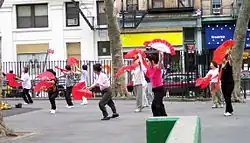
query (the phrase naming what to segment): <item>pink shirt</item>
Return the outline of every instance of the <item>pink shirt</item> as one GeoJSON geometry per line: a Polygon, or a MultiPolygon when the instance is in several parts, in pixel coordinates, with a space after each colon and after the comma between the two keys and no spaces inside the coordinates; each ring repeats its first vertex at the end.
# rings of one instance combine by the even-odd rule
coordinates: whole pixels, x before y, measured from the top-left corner
{"type": "Polygon", "coordinates": [[[148,69],[150,81],[152,85],[152,88],[156,88],[162,86],[163,86],[162,72],[160,68],[156,67],[149,67],[148,69]]]}
{"type": "Polygon", "coordinates": [[[94,84],[98,86],[99,86],[99,87],[101,91],[109,87],[110,87],[110,81],[106,74],[105,74],[101,72],[97,77],[97,78],[94,84]]]}

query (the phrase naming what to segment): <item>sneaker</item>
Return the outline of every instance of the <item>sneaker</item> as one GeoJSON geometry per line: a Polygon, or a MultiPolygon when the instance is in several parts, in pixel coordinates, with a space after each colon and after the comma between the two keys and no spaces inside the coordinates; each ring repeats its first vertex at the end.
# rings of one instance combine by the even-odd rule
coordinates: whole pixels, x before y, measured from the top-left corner
{"type": "Polygon", "coordinates": [[[115,118],[119,117],[119,114],[118,113],[114,113],[111,117],[111,118],[115,118]]]}
{"type": "Polygon", "coordinates": [[[87,105],[89,103],[86,101],[84,101],[80,104],[83,105],[87,105]]]}
{"type": "Polygon", "coordinates": [[[149,105],[145,105],[142,107],[149,107],[149,105]]]}
{"type": "Polygon", "coordinates": [[[100,120],[110,120],[111,117],[110,117],[106,116],[108,117],[104,117],[100,120]]]}
{"type": "Polygon", "coordinates": [[[70,108],[68,109],[73,108],[74,108],[73,104],[72,106],[68,106],[67,104],[67,108],[70,108]]]}
{"type": "Polygon", "coordinates": [[[220,107],[218,108],[224,108],[224,105],[222,104],[218,106],[220,107]]]}
{"type": "Polygon", "coordinates": [[[215,104],[213,104],[212,108],[217,108],[217,105],[215,104]]]}
{"type": "Polygon", "coordinates": [[[55,114],[56,112],[56,110],[50,110],[51,115],[52,114],[55,114]]]}
{"type": "Polygon", "coordinates": [[[135,109],[134,112],[139,113],[137,112],[141,112],[141,109],[135,109]]]}
{"type": "Polygon", "coordinates": [[[22,103],[25,105],[29,104],[25,102],[26,103],[22,103]]]}
{"type": "Polygon", "coordinates": [[[232,116],[232,114],[228,112],[227,112],[223,114],[225,115],[223,116],[229,117],[227,116],[232,116]]]}

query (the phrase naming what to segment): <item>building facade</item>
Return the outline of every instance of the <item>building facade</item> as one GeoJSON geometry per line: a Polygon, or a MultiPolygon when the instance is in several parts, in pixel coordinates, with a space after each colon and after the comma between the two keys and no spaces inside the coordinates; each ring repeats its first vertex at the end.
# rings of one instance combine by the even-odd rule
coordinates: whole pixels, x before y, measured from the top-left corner
{"type": "Polygon", "coordinates": [[[88,22],[95,28],[97,24],[96,13],[96,1],[91,0],[77,1],[74,3],[70,0],[55,1],[41,0],[26,1],[24,0],[9,0],[5,2],[0,10],[0,18],[5,21],[0,23],[0,44],[3,52],[2,56],[3,62],[18,61],[44,61],[48,49],[53,49],[54,53],[49,56],[49,60],[64,60],[70,55],[82,60],[94,60],[98,59],[97,44],[98,36],[101,36],[99,30],[92,30],[84,19],[80,16],[78,9],[80,7],[87,18],[88,22]]]}

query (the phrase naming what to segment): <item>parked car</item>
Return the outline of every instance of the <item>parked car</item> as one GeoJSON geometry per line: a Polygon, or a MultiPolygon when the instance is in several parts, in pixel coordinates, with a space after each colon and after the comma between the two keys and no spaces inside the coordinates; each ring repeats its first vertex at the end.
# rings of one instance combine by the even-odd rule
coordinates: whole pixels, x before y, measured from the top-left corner
{"type": "Polygon", "coordinates": [[[198,74],[193,72],[189,72],[191,73],[171,73],[164,75],[163,79],[164,81],[164,85],[165,87],[168,91],[170,95],[184,95],[182,94],[188,95],[189,92],[192,91],[194,92],[196,90],[195,83],[196,79],[198,78],[198,74]]]}

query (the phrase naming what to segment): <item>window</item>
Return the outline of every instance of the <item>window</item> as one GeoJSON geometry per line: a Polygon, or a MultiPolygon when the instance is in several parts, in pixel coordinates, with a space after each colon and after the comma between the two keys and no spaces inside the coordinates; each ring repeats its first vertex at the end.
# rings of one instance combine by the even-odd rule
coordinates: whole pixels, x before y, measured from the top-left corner
{"type": "Polygon", "coordinates": [[[183,29],[184,33],[183,32],[184,36],[184,41],[194,41],[195,39],[195,29],[193,28],[185,28],[183,29]]]}
{"type": "Polygon", "coordinates": [[[111,55],[111,51],[109,50],[111,49],[110,46],[110,41],[98,41],[98,56],[110,56],[111,55]]]}
{"type": "Polygon", "coordinates": [[[66,43],[67,51],[67,57],[74,57],[79,60],[81,60],[81,43],[79,42],[68,42],[70,43],[66,43]]]}
{"type": "Polygon", "coordinates": [[[48,27],[48,5],[46,4],[36,4],[34,5],[18,5],[16,6],[17,16],[17,28],[35,28],[48,27]]]}
{"type": "Polygon", "coordinates": [[[74,3],[68,2],[70,3],[66,3],[66,26],[69,27],[74,26],[78,26],[80,25],[79,14],[79,10],[78,12],[79,6],[79,5],[78,1],[76,6],[74,3]]]}
{"type": "Polygon", "coordinates": [[[127,11],[131,11],[138,10],[138,0],[127,0],[126,3],[126,5],[127,11]]]}
{"type": "Polygon", "coordinates": [[[152,0],[152,8],[163,8],[164,6],[164,0],[152,0]]]}
{"type": "Polygon", "coordinates": [[[107,22],[105,12],[105,6],[104,1],[97,1],[97,24],[100,25],[107,25],[107,22]]]}
{"type": "Polygon", "coordinates": [[[221,0],[212,0],[212,8],[221,8],[221,0]]]}

